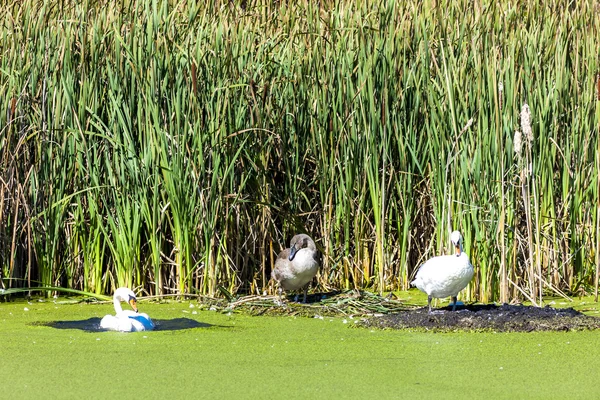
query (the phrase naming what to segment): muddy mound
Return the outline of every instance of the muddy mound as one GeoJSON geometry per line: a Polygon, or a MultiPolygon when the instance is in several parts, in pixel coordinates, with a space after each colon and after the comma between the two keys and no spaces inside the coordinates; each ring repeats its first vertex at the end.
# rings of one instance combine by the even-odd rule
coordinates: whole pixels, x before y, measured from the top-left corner
{"type": "Polygon", "coordinates": [[[520,305],[492,305],[470,305],[457,308],[453,313],[449,307],[436,310],[434,314],[428,314],[427,308],[423,308],[367,318],[361,321],[360,325],[370,327],[400,329],[409,329],[433,331],[456,331],[460,330],[473,331],[518,332],[547,331],[567,331],[600,328],[600,318],[587,316],[571,308],[558,309],[549,307],[540,308],[520,305]]]}

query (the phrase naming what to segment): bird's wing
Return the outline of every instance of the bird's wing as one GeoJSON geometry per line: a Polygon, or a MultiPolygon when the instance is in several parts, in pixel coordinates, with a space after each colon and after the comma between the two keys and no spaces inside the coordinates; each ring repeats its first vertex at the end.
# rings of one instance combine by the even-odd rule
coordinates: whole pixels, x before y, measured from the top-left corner
{"type": "Polygon", "coordinates": [[[288,248],[280,252],[276,260],[274,268],[272,272],[272,278],[278,281],[285,278],[291,269],[291,264],[289,260],[290,249],[288,248]]]}

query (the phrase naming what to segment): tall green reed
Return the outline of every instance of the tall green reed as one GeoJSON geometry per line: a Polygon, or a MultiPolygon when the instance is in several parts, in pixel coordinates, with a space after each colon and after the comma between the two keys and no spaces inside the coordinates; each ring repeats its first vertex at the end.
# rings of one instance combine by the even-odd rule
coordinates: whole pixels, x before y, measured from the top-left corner
{"type": "Polygon", "coordinates": [[[547,294],[591,292],[597,285],[598,166],[596,158],[598,115],[594,102],[599,20],[593,3],[545,5],[530,0],[516,4],[461,1],[297,4],[290,5],[261,1],[195,4],[170,2],[28,1],[3,6],[0,70],[1,127],[0,264],[5,286],[29,286],[33,280],[103,294],[118,285],[130,285],[151,293],[262,293],[271,289],[268,277],[276,254],[297,231],[311,233],[323,255],[317,289],[368,288],[379,291],[406,289],[420,264],[430,256],[447,251],[448,234],[459,228],[477,271],[466,297],[484,301],[528,298],[539,305],[547,294]],[[523,133],[521,111],[528,104],[533,141],[517,152],[515,130],[523,133]]]}

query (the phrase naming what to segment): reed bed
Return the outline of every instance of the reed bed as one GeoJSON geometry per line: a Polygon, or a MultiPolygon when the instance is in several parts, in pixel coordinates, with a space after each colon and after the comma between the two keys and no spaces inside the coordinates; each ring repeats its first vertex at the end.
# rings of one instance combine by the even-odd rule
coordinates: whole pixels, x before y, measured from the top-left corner
{"type": "Polygon", "coordinates": [[[544,295],[586,293],[597,288],[600,217],[599,67],[598,62],[600,11],[596,2],[479,1],[279,2],[256,0],[229,2],[23,0],[0,4],[0,180],[0,264],[3,287],[60,286],[102,295],[117,286],[129,285],[150,295],[193,293],[205,295],[274,293],[269,273],[276,255],[297,231],[314,237],[323,256],[317,283],[320,291],[364,289],[380,292],[407,288],[418,267],[427,257],[447,251],[449,231],[460,229],[476,271],[466,298],[479,301],[527,299],[541,306],[544,295]]]}

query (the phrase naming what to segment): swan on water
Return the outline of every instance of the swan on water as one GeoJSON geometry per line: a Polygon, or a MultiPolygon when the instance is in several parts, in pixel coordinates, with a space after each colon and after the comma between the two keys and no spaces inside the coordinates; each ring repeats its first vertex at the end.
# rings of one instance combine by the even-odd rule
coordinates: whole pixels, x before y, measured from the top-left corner
{"type": "Polygon", "coordinates": [[[287,291],[296,290],[304,287],[304,294],[303,303],[306,302],[307,291],[309,282],[313,279],[317,272],[319,267],[318,255],[315,243],[307,234],[298,234],[293,237],[290,243],[290,248],[281,251],[278,256],[272,273],[272,277],[279,285],[278,290],[279,300],[281,304],[282,289],[287,291]]]}
{"type": "Polygon", "coordinates": [[[433,297],[440,298],[451,297],[453,302],[452,312],[456,309],[457,297],[458,293],[466,287],[471,280],[474,274],[474,270],[467,254],[463,252],[462,237],[459,231],[453,231],[450,237],[452,243],[455,248],[455,254],[434,257],[425,262],[420,268],[414,280],[411,284],[428,295],[428,305],[429,313],[431,313],[431,302],[433,297]]]}
{"type": "Polygon", "coordinates": [[[133,291],[126,287],[120,287],[115,292],[113,298],[113,302],[116,315],[107,315],[103,317],[99,325],[103,329],[126,332],[130,332],[152,330],[155,325],[147,314],[138,312],[136,296],[133,291]],[[121,306],[122,301],[129,303],[133,310],[123,310],[121,306]]]}

